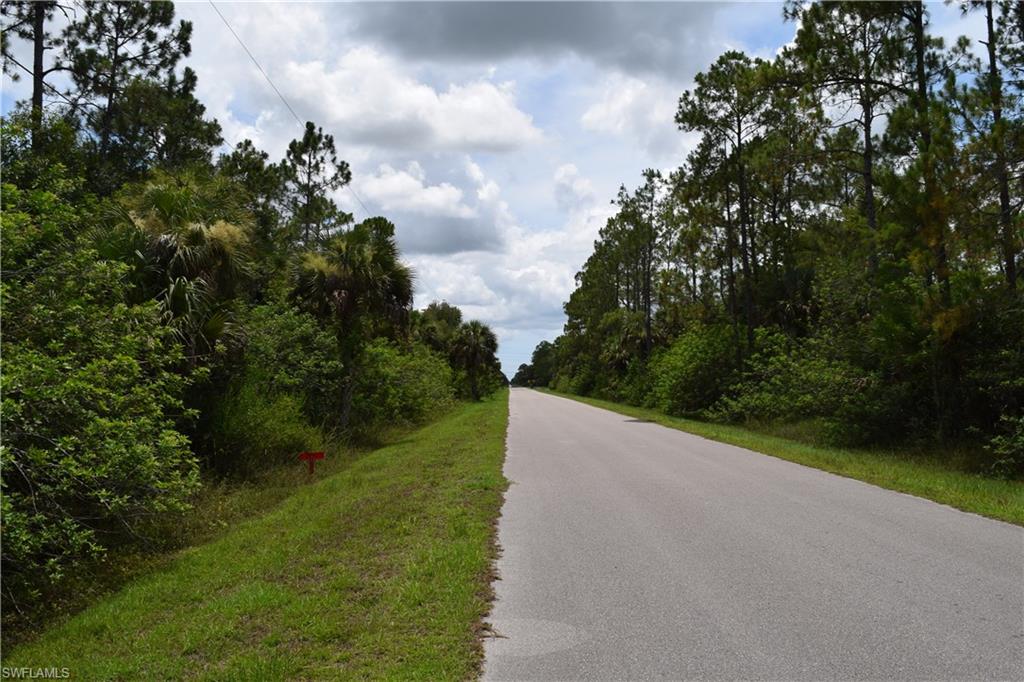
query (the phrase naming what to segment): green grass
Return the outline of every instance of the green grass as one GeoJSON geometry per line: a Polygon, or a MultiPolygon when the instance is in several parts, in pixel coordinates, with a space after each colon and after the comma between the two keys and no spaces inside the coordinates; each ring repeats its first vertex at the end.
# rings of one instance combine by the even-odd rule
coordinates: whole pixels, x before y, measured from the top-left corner
{"type": "Polygon", "coordinates": [[[966,511],[1024,526],[1024,482],[993,479],[959,470],[936,459],[910,452],[849,449],[806,443],[757,432],[738,426],[711,423],[672,417],[653,409],[630,406],[603,400],[540,389],[547,393],[574,400],[636,418],[644,419],[713,440],[738,446],[783,459],[936,501],[966,511]]]}
{"type": "MultiPolygon", "coordinates": [[[[55,623],[61,622],[139,577],[167,567],[183,549],[207,543],[222,536],[237,524],[267,513],[310,482],[304,465],[294,462],[289,465],[278,465],[238,478],[208,478],[192,502],[192,507],[185,512],[163,516],[150,525],[142,527],[137,538],[129,537],[119,544],[112,545],[99,559],[83,562],[67,573],[60,583],[52,586],[31,603],[14,604],[5,598],[2,616],[2,644],[6,648],[35,637],[55,623]]],[[[317,465],[318,480],[350,466],[355,460],[369,452],[371,448],[330,442],[323,446],[327,453],[326,459],[317,465]]]]}
{"type": "Polygon", "coordinates": [[[476,676],[483,656],[478,631],[489,608],[492,563],[495,556],[494,529],[506,483],[501,471],[507,422],[507,391],[488,400],[467,406],[389,446],[376,450],[297,490],[266,514],[234,526],[210,543],[184,551],[164,567],[137,580],[33,640],[5,652],[3,666],[68,667],[77,679],[200,679],[223,680],[324,679],[466,679],[476,676]]]}

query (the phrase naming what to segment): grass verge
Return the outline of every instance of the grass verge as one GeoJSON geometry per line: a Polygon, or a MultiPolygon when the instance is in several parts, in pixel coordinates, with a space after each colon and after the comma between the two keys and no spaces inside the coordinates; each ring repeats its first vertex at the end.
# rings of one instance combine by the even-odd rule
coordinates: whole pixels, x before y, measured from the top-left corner
{"type": "MultiPolygon", "coordinates": [[[[13,604],[4,596],[2,619],[2,643],[4,648],[14,647],[23,641],[32,639],[55,624],[60,623],[138,578],[169,566],[182,550],[208,543],[222,536],[238,524],[269,512],[309,482],[305,467],[297,463],[279,465],[249,474],[244,478],[209,477],[192,501],[192,507],[185,512],[160,517],[150,525],[140,529],[138,536],[110,546],[103,556],[93,561],[84,561],[31,604],[13,604]]],[[[331,442],[324,446],[328,457],[317,465],[318,478],[324,478],[346,468],[373,448],[331,442]]]]}
{"type": "Polygon", "coordinates": [[[809,444],[757,432],[738,426],[710,423],[668,416],[660,411],[542,389],[537,390],[629,416],[647,420],[709,439],[742,447],[758,452],[887,488],[929,499],[966,511],[1024,526],[1024,484],[1018,481],[998,480],[954,469],[940,461],[909,452],[836,448],[809,444]]]}
{"type": "Polygon", "coordinates": [[[389,446],[363,456],[339,472],[302,487],[266,515],[238,525],[213,542],[184,551],[169,565],[136,581],[33,640],[5,653],[3,665],[18,667],[68,667],[73,678],[90,679],[465,679],[476,675],[483,656],[478,629],[489,608],[491,568],[495,553],[494,529],[506,484],[501,472],[507,423],[507,390],[486,401],[466,406],[389,446]]]}

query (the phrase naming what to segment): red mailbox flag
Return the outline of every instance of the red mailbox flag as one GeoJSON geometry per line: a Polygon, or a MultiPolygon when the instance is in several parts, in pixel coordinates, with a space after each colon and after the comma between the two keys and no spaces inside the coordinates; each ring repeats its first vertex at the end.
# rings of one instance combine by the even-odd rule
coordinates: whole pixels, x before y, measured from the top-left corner
{"type": "Polygon", "coordinates": [[[299,454],[298,458],[302,461],[307,461],[309,469],[309,474],[313,474],[316,461],[325,459],[325,453],[321,451],[315,452],[310,452],[306,451],[299,454]]]}

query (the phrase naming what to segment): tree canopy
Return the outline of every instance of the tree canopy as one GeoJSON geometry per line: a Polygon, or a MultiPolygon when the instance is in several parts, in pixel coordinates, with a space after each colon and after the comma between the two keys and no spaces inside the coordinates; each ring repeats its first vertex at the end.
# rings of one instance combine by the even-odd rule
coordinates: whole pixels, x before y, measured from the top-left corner
{"type": "Polygon", "coordinates": [[[985,31],[948,45],[931,32],[924,3],[786,3],[784,13],[796,28],[795,40],[771,61],[726,51],[681,95],[675,120],[680,129],[700,138],[681,166],[667,177],[645,170],[635,191],[623,187],[615,201],[618,211],[602,230],[566,304],[564,334],[537,347],[532,362],[521,366],[515,381],[660,407],[671,412],[712,419],[814,423],[829,438],[848,443],[972,443],[978,469],[992,473],[1024,472],[1024,382],[1024,318],[1018,274],[1022,256],[1024,174],[1021,75],[1022,11],[1019,2],[964,2],[963,11],[983,14],[985,31]]]}

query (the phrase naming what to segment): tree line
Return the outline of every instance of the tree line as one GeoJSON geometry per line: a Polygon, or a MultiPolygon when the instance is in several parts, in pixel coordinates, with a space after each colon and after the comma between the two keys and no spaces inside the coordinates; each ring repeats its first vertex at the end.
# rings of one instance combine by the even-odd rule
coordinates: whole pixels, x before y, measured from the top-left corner
{"type": "Polygon", "coordinates": [[[1024,299],[1020,280],[1024,193],[1024,127],[1021,116],[1024,75],[1024,5],[1011,1],[981,0],[959,4],[963,16],[979,15],[982,33],[949,45],[932,33],[927,8],[922,2],[786,3],[783,16],[796,27],[796,38],[774,59],[754,58],[733,49],[721,55],[680,98],[674,121],[681,131],[699,134],[699,142],[675,172],[646,171],[637,189],[622,188],[614,202],[618,210],[603,228],[565,306],[564,334],[540,345],[512,381],[658,407],[672,414],[757,424],[802,423],[833,442],[861,445],[968,445],[979,454],[972,466],[996,475],[1024,474],[1024,299]]]}
{"type": "Polygon", "coordinates": [[[353,177],[329,133],[309,121],[278,162],[247,139],[225,152],[221,128],[194,95],[198,76],[181,62],[190,52],[192,25],[176,19],[171,2],[11,2],[3,4],[3,66],[10,76],[31,79],[33,94],[0,122],[3,165],[2,297],[3,313],[2,559],[5,624],[37,605],[84,566],[121,547],[160,547],[168,524],[187,510],[206,481],[246,478],[337,441],[373,441],[391,426],[424,422],[459,399],[479,399],[502,385],[495,334],[479,321],[464,321],[460,309],[443,302],[413,309],[414,273],[401,259],[392,222],[380,216],[357,222],[332,199],[353,177]],[[14,54],[20,40],[32,47],[33,61],[25,64],[14,54]]]}

